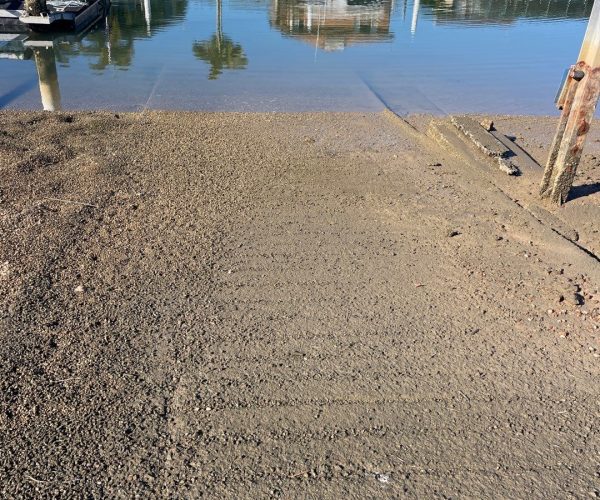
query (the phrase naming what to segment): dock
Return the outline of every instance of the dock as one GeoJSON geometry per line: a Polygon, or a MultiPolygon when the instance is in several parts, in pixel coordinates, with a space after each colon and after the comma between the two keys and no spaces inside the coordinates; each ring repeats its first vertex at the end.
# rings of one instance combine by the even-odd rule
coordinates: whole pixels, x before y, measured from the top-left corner
{"type": "Polygon", "coordinates": [[[36,0],[33,7],[26,5],[26,1],[20,0],[2,0],[0,4],[0,33],[23,33],[31,31],[72,31],[77,32],[83,30],[102,19],[106,14],[110,5],[109,0],[93,0],[89,2],[80,0],[36,0]]]}

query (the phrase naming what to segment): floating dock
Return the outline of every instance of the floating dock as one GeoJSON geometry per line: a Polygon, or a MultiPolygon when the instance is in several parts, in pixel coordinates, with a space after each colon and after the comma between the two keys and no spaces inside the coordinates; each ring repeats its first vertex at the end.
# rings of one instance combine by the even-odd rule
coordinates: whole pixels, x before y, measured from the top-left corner
{"type": "Polygon", "coordinates": [[[104,17],[110,4],[108,0],[93,0],[89,1],[81,0],[47,0],[42,2],[42,11],[37,15],[30,15],[27,11],[24,0],[0,0],[0,33],[21,33],[31,31],[81,31],[104,17]]]}

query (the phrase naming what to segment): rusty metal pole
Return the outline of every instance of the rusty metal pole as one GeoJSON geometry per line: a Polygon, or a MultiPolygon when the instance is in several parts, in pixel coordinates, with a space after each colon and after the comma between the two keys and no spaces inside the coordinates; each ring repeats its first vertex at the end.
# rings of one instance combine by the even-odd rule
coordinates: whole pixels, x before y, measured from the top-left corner
{"type": "Polygon", "coordinates": [[[562,111],[545,170],[540,192],[541,198],[547,198],[558,204],[565,203],[572,186],[581,156],[585,139],[591,124],[600,92],[600,0],[595,0],[577,63],[569,72],[557,104],[562,111]]]}
{"type": "Polygon", "coordinates": [[[28,16],[39,16],[42,14],[47,12],[46,0],[25,0],[25,9],[28,16]]]}

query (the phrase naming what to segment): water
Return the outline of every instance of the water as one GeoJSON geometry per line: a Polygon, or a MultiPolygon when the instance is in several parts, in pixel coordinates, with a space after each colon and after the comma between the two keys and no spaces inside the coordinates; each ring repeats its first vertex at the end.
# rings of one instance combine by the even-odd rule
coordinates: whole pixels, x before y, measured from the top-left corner
{"type": "Polygon", "coordinates": [[[423,112],[436,113],[467,112],[554,114],[553,100],[564,69],[575,62],[592,6],[592,1],[447,0],[115,0],[106,20],[83,35],[31,36],[0,35],[0,107],[22,109],[100,109],[123,110],[160,109],[255,111],[295,111],[310,110],[375,111],[387,106],[399,113],[423,112]]]}

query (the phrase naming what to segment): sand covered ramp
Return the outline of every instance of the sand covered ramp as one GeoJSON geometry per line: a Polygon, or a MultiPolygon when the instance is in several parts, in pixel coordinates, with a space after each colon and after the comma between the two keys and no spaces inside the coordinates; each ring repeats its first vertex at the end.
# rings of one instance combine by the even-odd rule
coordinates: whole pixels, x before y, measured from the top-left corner
{"type": "Polygon", "coordinates": [[[589,228],[584,231],[587,252],[534,216],[505,183],[525,181],[486,170],[444,150],[420,132],[384,114],[92,114],[0,113],[0,496],[58,495],[123,497],[328,498],[466,497],[587,496],[597,493],[600,372],[598,265],[589,228]]]}

